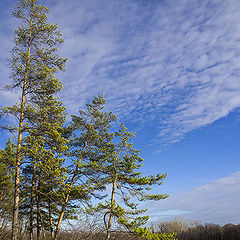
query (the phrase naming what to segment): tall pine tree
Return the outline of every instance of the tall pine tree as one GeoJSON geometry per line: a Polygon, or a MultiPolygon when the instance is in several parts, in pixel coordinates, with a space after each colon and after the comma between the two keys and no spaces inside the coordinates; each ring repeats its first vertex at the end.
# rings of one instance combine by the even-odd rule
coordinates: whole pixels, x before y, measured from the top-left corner
{"type": "MultiPolygon", "coordinates": [[[[45,94],[52,91],[52,89],[57,88],[61,85],[59,81],[54,74],[60,70],[63,70],[66,60],[60,57],[56,54],[58,45],[63,42],[61,34],[57,29],[58,25],[48,23],[47,15],[49,11],[46,7],[37,3],[37,0],[20,0],[17,5],[13,14],[21,23],[15,32],[15,37],[14,39],[15,45],[12,51],[12,72],[11,76],[13,80],[12,84],[7,86],[8,90],[20,89],[21,93],[20,103],[12,107],[8,107],[2,110],[2,115],[3,113],[16,115],[18,120],[17,135],[17,148],[15,168],[15,188],[13,214],[12,229],[12,240],[16,240],[18,231],[19,194],[20,186],[20,168],[22,159],[21,154],[22,142],[24,130],[28,127],[25,115],[29,105],[37,95],[41,99],[41,94],[45,94]]],[[[6,126],[10,131],[15,130],[13,128],[6,126]]]]}

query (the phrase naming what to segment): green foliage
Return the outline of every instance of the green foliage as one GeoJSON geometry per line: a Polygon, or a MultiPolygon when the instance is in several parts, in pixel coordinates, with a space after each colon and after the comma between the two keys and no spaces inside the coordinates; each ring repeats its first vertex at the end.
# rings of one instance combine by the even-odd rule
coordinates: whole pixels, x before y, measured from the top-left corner
{"type": "MultiPolygon", "coordinates": [[[[14,41],[15,45],[11,52],[12,54],[11,65],[12,71],[11,75],[12,83],[6,86],[7,90],[21,89],[22,93],[22,103],[6,107],[1,109],[1,116],[7,116],[11,115],[15,117],[20,121],[19,113],[24,113],[25,131],[30,127],[28,121],[31,122],[34,114],[34,104],[39,103],[44,96],[56,94],[62,89],[62,85],[59,79],[54,75],[60,70],[64,70],[66,59],[62,58],[57,55],[57,46],[63,42],[63,38],[58,28],[57,24],[52,24],[48,23],[47,15],[49,11],[44,5],[37,4],[38,0],[19,0],[13,14],[13,16],[17,18],[21,23],[15,32],[15,36],[14,41]]],[[[12,132],[20,130],[15,126],[9,124],[6,124],[2,127],[12,132]]],[[[48,114],[45,107],[45,111],[41,114],[48,114]]]]}
{"type": "Polygon", "coordinates": [[[11,141],[10,137],[7,142],[4,150],[0,150],[0,191],[3,192],[7,189],[11,188],[13,180],[14,175],[13,171],[13,167],[15,163],[15,155],[16,151],[15,146],[11,141]]]}
{"type": "Polygon", "coordinates": [[[13,197],[14,181],[13,183],[14,177],[14,166],[15,162],[16,148],[14,144],[12,143],[10,139],[9,138],[6,144],[5,149],[0,149],[0,218],[7,218],[9,219],[12,212],[12,203],[13,197]]]}
{"type": "Polygon", "coordinates": [[[108,133],[108,129],[111,125],[111,122],[115,120],[116,116],[110,113],[101,112],[105,101],[102,96],[98,96],[90,103],[86,105],[86,111],[83,110],[79,111],[79,116],[72,115],[72,120],[69,130],[72,134],[69,141],[69,160],[71,160],[71,164],[67,167],[68,171],[68,178],[65,183],[65,197],[69,192],[69,201],[79,200],[89,204],[89,200],[96,190],[98,190],[104,187],[97,181],[98,177],[98,174],[95,170],[98,161],[100,157],[98,151],[99,147],[108,141],[112,135],[108,133]]]}
{"type": "MultiPolygon", "coordinates": [[[[68,149],[68,141],[64,136],[65,129],[64,128],[66,112],[61,102],[55,97],[53,95],[43,91],[40,96],[36,95],[32,99],[33,104],[31,106],[30,111],[25,111],[25,117],[28,121],[26,127],[28,134],[23,140],[22,151],[26,164],[24,165],[23,172],[22,199],[23,197],[25,205],[22,205],[21,211],[25,211],[32,220],[36,215],[41,223],[41,228],[48,229],[48,230],[52,229],[57,221],[59,213],[59,207],[64,199],[63,192],[63,188],[67,175],[67,168],[64,166],[68,149]]],[[[64,218],[73,219],[77,215],[76,208],[69,208],[64,218]]],[[[55,91],[51,91],[56,93],[59,89],[55,89],[55,91]]]]}
{"type": "MultiPolygon", "coordinates": [[[[158,184],[161,185],[163,180],[166,176],[166,174],[160,174],[148,176],[143,176],[140,170],[143,165],[143,159],[139,156],[140,150],[133,149],[133,145],[131,142],[132,138],[135,137],[135,133],[130,133],[122,122],[119,130],[114,133],[110,132],[110,125],[105,130],[108,137],[98,142],[97,148],[95,153],[91,152],[88,167],[93,172],[95,172],[94,178],[91,178],[91,184],[94,183],[104,187],[111,185],[111,193],[110,200],[100,204],[93,210],[103,212],[104,216],[104,221],[108,236],[107,239],[110,239],[111,226],[112,222],[112,218],[116,218],[119,224],[123,225],[131,231],[148,239],[158,239],[156,234],[153,234],[148,228],[141,228],[141,226],[147,223],[148,216],[137,216],[142,214],[148,210],[146,209],[138,209],[138,202],[149,200],[154,200],[156,201],[169,197],[165,194],[150,194],[151,186],[158,184]],[[122,204],[117,204],[118,200],[122,204]],[[125,204],[125,208],[121,206],[125,204]]],[[[173,235],[166,235],[169,239],[173,239],[173,235]]]]}
{"type": "Polygon", "coordinates": [[[102,175],[102,179],[105,184],[109,184],[116,183],[119,194],[123,199],[125,204],[133,209],[136,207],[128,201],[133,197],[140,201],[149,200],[159,200],[168,197],[166,194],[148,194],[149,190],[151,190],[151,186],[157,184],[161,185],[163,180],[166,176],[166,174],[159,174],[155,176],[142,176],[142,173],[139,171],[143,165],[143,159],[139,156],[140,150],[133,149],[133,144],[128,142],[136,135],[133,133],[128,132],[126,127],[122,123],[119,131],[114,133],[114,138],[109,142],[104,147],[100,149],[102,156],[103,157],[99,165],[99,171],[101,170],[102,175]]]}
{"type": "Polygon", "coordinates": [[[61,103],[51,96],[45,98],[43,97],[39,103],[35,105],[35,110],[31,115],[31,128],[29,128],[28,133],[23,142],[22,151],[24,155],[26,164],[23,169],[24,179],[24,191],[23,197],[27,197],[32,184],[33,166],[35,169],[36,175],[34,180],[41,183],[35,191],[35,194],[39,194],[43,206],[48,206],[48,202],[49,198],[53,202],[59,202],[61,193],[59,193],[60,186],[63,184],[66,177],[66,169],[63,165],[65,161],[65,153],[68,149],[67,144],[67,139],[62,136],[62,130],[65,119],[64,109],[61,104],[61,103]]]}
{"type": "Polygon", "coordinates": [[[21,87],[26,71],[28,72],[27,94],[34,95],[35,92],[40,92],[45,91],[50,94],[57,89],[60,90],[62,86],[59,80],[53,75],[60,70],[63,70],[66,60],[60,57],[56,54],[57,46],[63,42],[63,39],[57,25],[58,24],[51,24],[47,22],[47,15],[49,11],[44,5],[37,5],[37,0],[22,0],[17,3],[16,7],[12,15],[21,21],[21,24],[15,32],[15,46],[12,50],[12,79],[14,80],[14,84],[8,87],[12,88],[21,87]],[[41,86],[41,83],[47,81],[49,85],[41,86]],[[29,55],[28,48],[30,51],[30,57],[29,55]]]}

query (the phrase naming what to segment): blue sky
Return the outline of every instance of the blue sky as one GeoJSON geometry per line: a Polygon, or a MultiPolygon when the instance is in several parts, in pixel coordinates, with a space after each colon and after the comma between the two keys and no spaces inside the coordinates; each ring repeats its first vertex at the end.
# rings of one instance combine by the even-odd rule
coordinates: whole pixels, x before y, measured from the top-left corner
{"type": "MultiPolygon", "coordinates": [[[[64,88],[61,94],[61,99],[67,107],[70,114],[75,113],[95,96],[101,93],[108,99],[106,108],[116,113],[120,121],[124,121],[129,128],[137,133],[135,144],[140,149],[145,160],[144,173],[149,174],[160,172],[167,172],[168,176],[164,184],[154,191],[170,193],[171,198],[152,204],[148,204],[153,221],[168,220],[180,215],[190,220],[199,220],[203,222],[228,223],[239,223],[240,201],[240,172],[239,165],[240,149],[239,145],[240,133],[240,77],[240,33],[239,22],[240,0],[206,0],[198,1],[184,0],[180,1],[172,0],[117,0],[113,1],[107,0],[43,0],[50,9],[50,21],[57,22],[65,40],[59,54],[68,58],[67,71],[60,75],[64,88]]],[[[1,44],[0,67],[0,88],[8,82],[9,70],[6,59],[10,56],[9,51],[12,47],[13,32],[18,23],[9,15],[16,1],[10,0],[0,0],[0,40],[1,44]]],[[[18,93],[8,93],[0,91],[0,106],[14,104],[19,98],[18,93]]],[[[1,145],[5,138],[1,137],[1,145]]]]}

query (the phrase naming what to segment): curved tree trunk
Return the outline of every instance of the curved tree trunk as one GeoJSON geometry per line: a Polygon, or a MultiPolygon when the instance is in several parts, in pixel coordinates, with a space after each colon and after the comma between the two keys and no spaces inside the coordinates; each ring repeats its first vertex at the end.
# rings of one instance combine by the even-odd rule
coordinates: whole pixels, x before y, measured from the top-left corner
{"type": "Polygon", "coordinates": [[[53,240],[57,240],[58,238],[59,233],[62,220],[63,220],[64,212],[65,214],[66,209],[69,199],[70,194],[74,184],[75,180],[77,176],[78,170],[79,165],[82,160],[83,154],[85,151],[86,146],[86,142],[85,140],[84,145],[81,154],[81,156],[78,161],[76,168],[72,177],[71,182],[68,188],[68,190],[65,197],[64,203],[63,203],[61,211],[59,216],[57,225],[54,236],[53,240]]]}

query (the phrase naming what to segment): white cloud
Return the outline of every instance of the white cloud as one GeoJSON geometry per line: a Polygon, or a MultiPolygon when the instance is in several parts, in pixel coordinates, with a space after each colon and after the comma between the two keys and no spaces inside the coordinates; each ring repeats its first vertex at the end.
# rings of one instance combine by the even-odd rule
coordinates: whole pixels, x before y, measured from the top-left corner
{"type": "MultiPolygon", "coordinates": [[[[70,107],[73,111],[90,98],[99,93],[104,93],[109,100],[109,107],[123,119],[139,122],[144,122],[159,119],[159,139],[169,142],[176,142],[189,131],[213,122],[218,119],[225,116],[240,105],[239,91],[240,87],[239,77],[240,53],[238,37],[240,32],[237,27],[239,18],[235,9],[239,9],[239,3],[235,1],[227,2],[223,1],[213,2],[208,1],[191,3],[187,0],[178,5],[170,6],[175,3],[159,4],[144,6],[133,1],[127,2],[125,6],[120,6],[118,2],[113,3],[109,6],[106,0],[99,9],[99,2],[77,5],[73,4],[72,8],[79,7],[75,12],[81,14],[84,8],[84,14],[92,17],[87,32],[79,36],[72,36],[79,44],[75,49],[74,62],[71,74],[72,80],[67,82],[67,91],[62,92],[67,103],[70,94],[72,98],[70,107]],[[83,49],[90,50],[83,57],[80,53],[83,49]],[[98,47],[94,48],[94,36],[98,41],[98,47]],[[117,9],[119,14],[113,15],[117,9]],[[80,87],[75,91],[77,85],[80,87]]],[[[68,17],[61,21],[69,22],[68,17]]],[[[74,29],[77,31],[78,20],[74,29]]],[[[78,31],[82,31],[80,25],[78,31]]]]}
{"type": "Polygon", "coordinates": [[[61,55],[68,57],[67,71],[61,77],[64,87],[61,97],[67,106],[70,113],[75,113],[87,102],[99,93],[103,93],[108,100],[107,108],[112,110],[124,121],[135,122],[137,126],[141,124],[154,124],[156,128],[156,137],[158,142],[172,143],[180,140],[188,132],[211,123],[227,115],[232,111],[240,106],[240,99],[239,95],[240,87],[240,43],[239,16],[240,4],[238,0],[219,1],[215,0],[194,1],[184,0],[177,4],[175,0],[167,1],[112,1],[108,0],[80,1],[75,0],[69,1],[60,0],[51,2],[51,21],[57,22],[64,35],[65,43],[61,51],[61,55]]]}
{"type": "Polygon", "coordinates": [[[13,46],[13,33],[15,29],[16,20],[11,17],[11,11],[13,10],[9,4],[8,6],[8,1],[3,0],[0,4],[1,14],[0,22],[1,20],[0,29],[0,41],[1,45],[0,64],[0,106],[2,106],[16,103],[18,100],[18,96],[20,96],[16,93],[3,91],[4,86],[10,82],[11,81],[9,78],[11,69],[10,68],[10,64],[8,60],[9,60],[11,55],[10,52],[13,46]]]}
{"type": "Polygon", "coordinates": [[[149,213],[151,217],[151,221],[156,222],[166,220],[170,220],[177,216],[183,216],[188,220],[198,220],[203,223],[216,223],[220,224],[233,223],[237,224],[240,223],[239,219],[240,203],[240,172],[236,172],[229,176],[214,181],[206,185],[199,187],[187,192],[178,193],[171,197],[167,199],[152,203],[148,208],[150,209],[149,213]]]}

